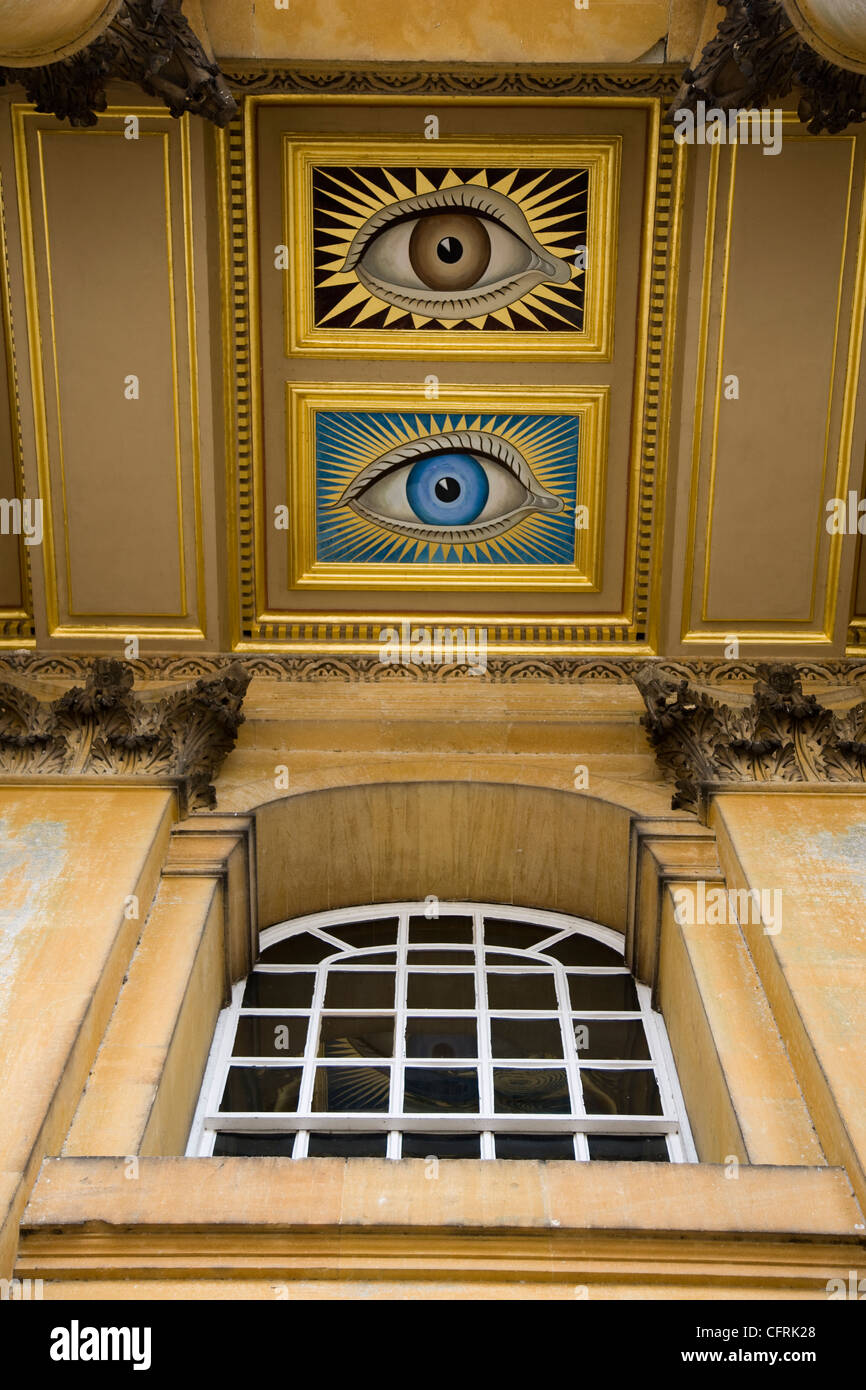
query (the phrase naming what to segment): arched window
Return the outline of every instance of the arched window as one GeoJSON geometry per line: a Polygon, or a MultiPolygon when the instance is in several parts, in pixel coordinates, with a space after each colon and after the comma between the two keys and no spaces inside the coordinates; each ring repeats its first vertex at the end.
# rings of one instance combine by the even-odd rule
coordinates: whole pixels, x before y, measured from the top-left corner
{"type": "Polygon", "coordinates": [[[221,1013],[188,1148],[188,1154],[316,1156],[577,1159],[635,1159],[678,1162],[696,1160],[663,1021],[623,962],[623,936],[596,924],[548,911],[433,900],[331,911],[274,926],[261,933],[261,954],[249,977],[234,987],[232,1004],[221,1013]]]}

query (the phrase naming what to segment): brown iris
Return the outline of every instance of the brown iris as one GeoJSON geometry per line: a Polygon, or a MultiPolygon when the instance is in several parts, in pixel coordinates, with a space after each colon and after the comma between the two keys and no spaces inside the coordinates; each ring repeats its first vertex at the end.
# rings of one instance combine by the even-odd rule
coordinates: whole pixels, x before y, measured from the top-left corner
{"type": "Polygon", "coordinates": [[[445,213],[421,217],[412,233],[409,248],[410,261],[415,272],[426,285],[435,290],[460,290],[472,287],[487,267],[491,252],[490,240],[481,219],[467,213],[445,213]]]}

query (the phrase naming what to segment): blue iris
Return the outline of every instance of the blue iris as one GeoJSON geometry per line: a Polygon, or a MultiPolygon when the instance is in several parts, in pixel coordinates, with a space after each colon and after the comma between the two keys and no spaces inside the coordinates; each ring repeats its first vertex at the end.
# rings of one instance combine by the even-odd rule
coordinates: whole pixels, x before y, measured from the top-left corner
{"type": "Polygon", "coordinates": [[[446,452],[419,459],[410,472],[406,482],[406,493],[410,505],[420,520],[430,524],[443,524],[465,525],[474,521],[483,510],[489,496],[489,481],[485,470],[472,454],[460,452],[446,452]]]}

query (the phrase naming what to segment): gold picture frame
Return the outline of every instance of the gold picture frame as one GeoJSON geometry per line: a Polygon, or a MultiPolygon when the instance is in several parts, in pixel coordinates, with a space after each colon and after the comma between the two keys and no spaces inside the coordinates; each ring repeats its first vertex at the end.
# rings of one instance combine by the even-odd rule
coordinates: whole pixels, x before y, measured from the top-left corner
{"type": "Polygon", "coordinates": [[[605,484],[610,389],[607,385],[553,388],[439,386],[434,399],[426,399],[423,386],[356,383],[287,383],[289,542],[288,569],[290,588],[327,590],[598,591],[601,585],[605,484]],[[514,440],[533,478],[544,488],[553,479],[558,479],[555,515],[527,515],[495,541],[460,546],[410,540],[344,510],[339,535],[363,542],[365,526],[372,546],[383,551],[385,559],[322,558],[318,551],[323,515],[331,516],[341,487],[388,445],[450,432],[491,430],[502,440],[514,440]],[[341,480],[324,494],[318,432],[323,417],[330,431],[339,430],[334,477],[341,480]],[[470,555],[471,562],[435,558],[442,551],[470,555]],[[363,419],[358,446],[353,446],[353,421],[363,419]],[[539,558],[552,551],[563,557],[556,563],[545,563],[539,558]],[[566,480],[571,449],[575,451],[572,483],[566,480]],[[414,558],[424,546],[429,553],[422,561],[414,558]]]}
{"type": "Polygon", "coordinates": [[[491,359],[610,361],[612,354],[621,153],[621,137],[615,134],[574,139],[487,141],[458,137],[433,141],[339,136],[304,138],[286,132],[282,138],[283,219],[287,266],[283,284],[286,357],[491,359]],[[354,267],[344,268],[354,236],[375,216],[387,215],[388,207],[442,196],[471,187],[474,201],[487,189],[527,225],[538,250],[547,253],[560,281],[535,284],[505,305],[447,322],[378,298],[354,267]],[[583,239],[569,238],[561,207],[574,195],[585,202],[583,239]],[[337,303],[327,311],[317,311],[318,297],[338,283],[337,303]],[[315,200],[332,194],[335,211],[324,214],[315,200]],[[519,194],[512,184],[517,177],[527,178],[519,194]]]}

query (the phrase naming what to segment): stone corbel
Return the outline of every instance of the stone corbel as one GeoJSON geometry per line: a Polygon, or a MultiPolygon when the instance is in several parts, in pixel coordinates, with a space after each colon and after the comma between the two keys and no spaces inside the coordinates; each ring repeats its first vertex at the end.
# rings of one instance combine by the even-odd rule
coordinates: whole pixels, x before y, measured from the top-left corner
{"type": "Polygon", "coordinates": [[[790,4],[777,0],[717,0],[726,9],[717,32],[685,74],[672,110],[695,110],[699,101],[720,110],[760,108],[795,91],[798,96],[798,115],[812,133],[838,133],[851,124],[866,120],[866,50],[858,71],[851,60],[844,67],[832,61],[804,40],[809,31],[791,21],[790,4]]]}
{"type": "Polygon", "coordinates": [[[0,66],[0,83],[20,82],[37,109],[67,120],[74,126],[93,126],[99,113],[107,109],[106,85],[112,81],[129,81],[162,100],[175,118],[187,113],[199,115],[224,128],[236,113],[236,103],[216,62],[208,54],[182,12],[182,0],[125,0],[106,28],[86,48],[41,66],[0,66]]]}
{"type": "Polygon", "coordinates": [[[793,665],[758,664],[751,702],[738,705],[725,703],[715,691],[669,677],[655,665],[648,665],[634,675],[648,710],[642,719],[661,768],[676,781],[672,807],[694,811],[705,821],[708,798],[718,790],[772,789],[793,784],[866,784],[866,701],[842,710],[826,708],[813,694],[804,695],[801,679],[793,665]]]}
{"type": "Polygon", "coordinates": [[[74,687],[50,702],[39,700],[16,680],[0,682],[0,775],[15,777],[38,775],[81,777],[116,776],[176,784],[183,814],[212,807],[216,799],[212,781],[227,754],[233,749],[239,726],[243,721],[242,704],[251,674],[234,663],[217,675],[175,687],[167,693],[133,694],[133,670],[123,662],[109,659],[94,660],[83,687],[74,687]]]}

